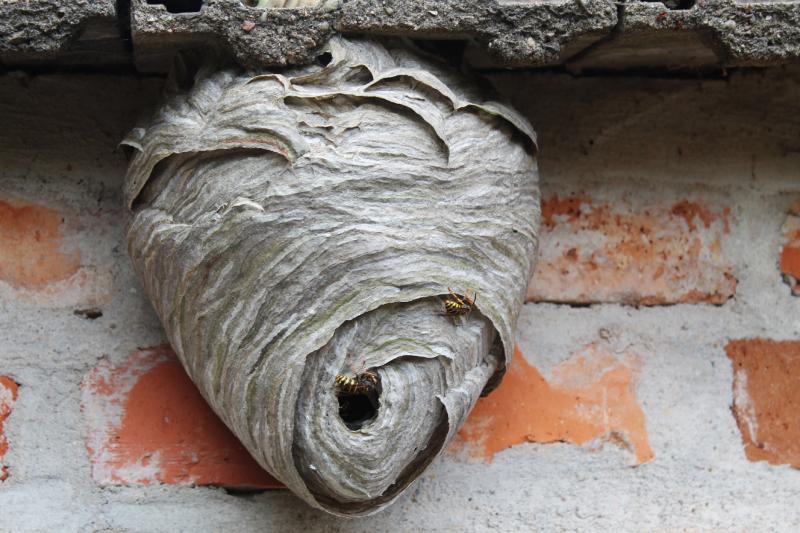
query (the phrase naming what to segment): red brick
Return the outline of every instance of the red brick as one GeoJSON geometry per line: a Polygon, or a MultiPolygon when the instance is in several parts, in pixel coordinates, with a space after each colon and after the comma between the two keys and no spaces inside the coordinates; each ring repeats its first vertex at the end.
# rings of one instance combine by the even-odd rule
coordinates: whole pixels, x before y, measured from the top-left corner
{"type": "Polygon", "coordinates": [[[4,424],[10,415],[17,397],[18,385],[8,377],[0,375],[0,483],[8,478],[8,467],[2,463],[3,458],[8,450],[9,444],[3,433],[4,424]]]}
{"type": "Polygon", "coordinates": [[[0,279],[16,287],[38,289],[55,282],[67,279],[78,271],[80,264],[80,255],[76,250],[66,251],[63,242],[62,227],[63,219],[61,214],[53,209],[39,205],[19,202],[0,201],[0,256],[3,260],[0,264],[0,279]]]}
{"type": "Polygon", "coordinates": [[[599,202],[584,194],[575,194],[564,198],[554,195],[543,201],[540,255],[536,271],[528,288],[528,301],[543,301],[577,304],[606,303],[625,303],[635,305],[654,305],[684,303],[702,303],[722,304],[735,294],[737,281],[733,273],[733,264],[723,256],[722,241],[729,232],[729,209],[710,206],[701,201],[682,200],[677,202],[653,205],[621,196],[613,202],[599,202]]]}
{"type": "Polygon", "coordinates": [[[800,386],[800,341],[778,341],[756,338],[731,341],[726,347],[726,352],[732,363],[734,375],[733,384],[733,413],[742,436],[746,457],[752,461],[767,461],[772,464],[788,464],[800,469],[800,386]]]}
{"type": "Polygon", "coordinates": [[[45,306],[66,307],[77,305],[96,305],[104,302],[111,296],[113,280],[110,272],[86,261],[77,247],[68,243],[87,238],[79,232],[81,224],[75,216],[44,205],[6,198],[0,201],[0,281],[12,288],[20,298],[45,306]]]}
{"type": "Polygon", "coordinates": [[[261,468],[236,438],[209,407],[185,372],[169,346],[165,345],[136,351],[122,365],[115,367],[105,361],[88,374],[83,383],[83,410],[88,423],[87,447],[92,465],[92,478],[101,485],[166,483],[171,484],[213,485],[239,488],[275,488],[283,486],[261,468]]]}
{"type": "Polygon", "coordinates": [[[789,209],[790,210],[786,221],[782,229],[783,239],[783,245],[781,250],[779,262],[780,270],[785,280],[790,286],[794,295],[800,295],[800,200],[789,209]]]}
{"type": "Polygon", "coordinates": [[[637,356],[629,355],[622,361],[596,345],[589,345],[556,367],[548,381],[517,349],[513,362],[499,387],[487,397],[481,398],[457,437],[453,450],[465,450],[473,456],[491,460],[496,453],[515,445],[526,442],[546,443],[565,442],[581,445],[591,442],[595,447],[609,441],[631,451],[636,465],[654,459],[647,435],[644,414],[635,395],[637,356]]]}

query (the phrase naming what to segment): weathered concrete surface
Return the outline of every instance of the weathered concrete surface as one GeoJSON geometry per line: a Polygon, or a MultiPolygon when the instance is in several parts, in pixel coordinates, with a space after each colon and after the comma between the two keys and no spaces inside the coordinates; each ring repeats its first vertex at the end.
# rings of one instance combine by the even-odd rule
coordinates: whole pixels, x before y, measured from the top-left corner
{"type": "MultiPolygon", "coordinates": [[[[104,362],[119,369],[139,347],[160,345],[166,340],[155,315],[136,282],[122,245],[120,186],[126,162],[115,146],[158,88],[157,80],[104,76],[0,76],[0,178],[0,200],[12,198],[79,215],[92,223],[70,236],[115,266],[115,291],[94,321],[74,314],[71,304],[59,305],[59,293],[51,294],[48,304],[23,300],[7,282],[0,282],[0,373],[20,384],[18,397],[2,431],[10,446],[1,462],[9,467],[9,478],[0,484],[1,531],[174,531],[178,530],[311,531],[616,531],[792,531],[799,518],[800,475],[791,466],[749,461],[732,410],[735,371],[724,347],[732,338],[800,339],[800,302],[781,279],[778,262],[787,210],[800,198],[800,75],[786,68],[735,74],[724,80],[699,80],[588,77],[510,72],[494,76],[494,82],[536,126],[541,146],[540,167],[545,195],[564,197],[576,189],[601,200],[603,191],[629,191],[633,197],[664,198],[664,211],[690,192],[732,207],[723,249],[738,281],[735,296],[720,306],[687,304],[638,308],[615,303],[574,306],[549,303],[526,304],[518,325],[520,353],[550,387],[550,397],[564,402],[564,420],[574,424],[576,412],[561,391],[588,390],[586,413],[602,413],[595,400],[610,377],[618,377],[619,406],[639,405],[653,459],[632,468],[636,456],[621,441],[601,436],[585,442],[523,442],[493,454],[492,462],[457,453],[444,457],[395,505],[374,518],[341,521],[313,511],[285,490],[238,496],[217,488],[167,484],[100,486],[92,477],[92,461],[86,449],[90,421],[81,409],[85,376],[104,362]],[[589,344],[597,344],[630,369],[630,373],[576,372],[565,386],[563,365],[589,344]]],[[[780,412],[781,422],[797,422],[780,412]]]]}
{"type": "Polygon", "coordinates": [[[481,0],[351,0],[343,2],[342,15],[336,27],[344,32],[399,35],[415,38],[470,39],[477,53],[487,57],[477,60],[487,64],[507,66],[532,66],[556,64],[606,35],[612,30],[617,22],[617,11],[613,3],[603,0],[575,0],[548,2],[500,2],[481,0]]]}
{"type": "Polygon", "coordinates": [[[143,0],[131,0],[131,28],[136,66],[142,72],[169,70],[175,50],[206,44],[220,47],[235,57],[239,63],[248,67],[267,65],[277,66],[310,62],[333,33],[333,28],[338,12],[325,5],[318,8],[282,9],[259,9],[247,6],[238,1],[220,0],[206,0],[200,12],[172,14],[162,4],[150,4],[143,0]]]}
{"type": "Polygon", "coordinates": [[[586,69],[619,70],[630,68],[652,69],[657,68],[675,69],[686,68],[749,66],[762,66],[796,60],[800,57],[800,2],[745,2],[734,0],[698,0],[691,9],[668,9],[662,2],[626,2],[621,5],[620,23],[608,39],[566,63],[571,71],[581,71],[586,69]]]}
{"type": "Polygon", "coordinates": [[[150,3],[146,0],[58,2],[54,0],[5,0],[0,3],[0,61],[6,65],[81,65],[91,67],[121,65],[130,60],[126,48],[131,44],[136,67],[142,72],[166,72],[176,50],[208,44],[222,48],[248,68],[312,62],[333,32],[404,36],[417,39],[466,40],[468,62],[478,67],[538,67],[565,63],[573,71],[636,68],[695,68],[774,65],[800,58],[800,2],[738,2],[734,0],[700,0],[690,9],[670,9],[660,2],[594,0],[514,1],[482,0],[314,0],[300,3],[282,0],[267,3],[273,6],[302,5],[306,7],[256,9],[256,1],[212,0],[193,2],[174,0],[150,3]]]}
{"type": "Polygon", "coordinates": [[[484,0],[352,0],[341,2],[324,2],[320,7],[300,9],[258,9],[223,0],[207,0],[199,13],[170,14],[163,5],[150,5],[144,0],[132,0],[132,31],[136,61],[140,71],[164,70],[170,65],[168,61],[177,46],[192,46],[210,37],[232,53],[240,63],[250,67],[309,62],[334,31],[355,34],[393,35],[424,39],[455,39],[474,40],[482,61],[507,66],[521,66],[555,64],[608,33],[616,23],[616,9],[606,0],[585,0],[580,7],[572,1],[540,4],[502,5],[484,0]]]}
{"type": "Polygon", "coordinates": [[[164,69],[165,62],[152,62],[150,56],[169,53],[178,41],[190,45],[211,34],[247,66],[310,61],[331,28],[346,33],[404,36],[423,39],[457,39],[469,41],[467,59],[476,66],[531,67],[566,63],[571,70],[641,68],[684,68],[771,65],[800,58],[800,3],[746,3],[733,0],[702,0],[689,10],[669,9],[660,2],[629,2],[618,4],[604,0],[577,0],[546,2],[500,2],[481,0],[343,0],[339,9],[260,10],[218,0],[208,0],[198,14],[169,15],[163,6],[150,6],[142,0],[133,0],[133,40],[145,46],[136,48],[137,64],[144,69],[164,69]]]}
{"type": "Polygon", "coordinates": [[[130,59],[123,40],[117,13],[115,0],[1,0],[0,5],[0,65],[8,67],[45,65],[76,66],[99,68],[119,66],[129,63],[130,59]]]}

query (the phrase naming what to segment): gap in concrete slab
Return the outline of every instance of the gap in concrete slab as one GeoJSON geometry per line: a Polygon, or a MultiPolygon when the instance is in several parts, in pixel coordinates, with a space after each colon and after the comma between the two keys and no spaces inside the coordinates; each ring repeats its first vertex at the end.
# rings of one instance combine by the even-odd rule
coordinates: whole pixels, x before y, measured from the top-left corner
{"type": "Polygon", "coordinates": [[[76,316],[91,320],[97,319],[103,316],[103,313],[101,309],[93,307],[86,308],[76,309],[72,312],[76,316]]]}
{"type": "Polygon", "coordinates": [[[117,16],[117,23],[124,46],[130,53],[132,50],[131,21],[131,0],[116,0],[115,4],[117,16]]]}
{"type": "Polygon", "coordinates": [[[599,77],[610,78],[630,78],[634,77],[654,79],[695,80],[724,80],[730,78],[732,73],[742,70],[741,68],[725,68],[719,65],[677,68],[664,66],[658,67],[634,67],[623,69],[617,69],[606,67],[586,67],[579,69],[570,66],[566,67],[560,67],[546,70],[541,69],[535,72],[565,73],[577,78],[599,77]]]}
{"type": "Polygon", "coordinates": [[[437,56],[447,63],[457,68],[462,66],[464,55],[468,42],[462,39],[455,40],[453,39],[412,39],[412,42],[419,48],[425,52],[437,56]]]}
{"type": "Polygon", "coordinates": [[[672,10],[688,10],[694,7],[696,3],[696,0],[639,0],[648,3],[662,3],[667,9],[672,10]]]}
{"type": "Polygon", "coordinates": [[[240,498],[248,499],[268,491],[268,489],[254,489],[244,488],[222,487],[226,494],[240,498]]]}
{"type": "Polygon", "coordinates": [[[203,0],[147,0],[147,4],[161,4],[165,6],[168,12],[173,13],[184,13],[199,12],[201,9],[203,4],[203,0]]]}

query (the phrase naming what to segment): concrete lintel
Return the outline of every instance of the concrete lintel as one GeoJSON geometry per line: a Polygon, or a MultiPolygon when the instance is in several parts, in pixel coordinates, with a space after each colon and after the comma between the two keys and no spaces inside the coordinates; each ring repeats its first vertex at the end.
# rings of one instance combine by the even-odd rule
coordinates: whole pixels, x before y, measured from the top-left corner
{"type": "Polygon", "coordinates": [[[685,9],[670,7],[661,2],[628,2],[621,5],[620,26],[608,39],[566,63],[571,71],[582,71],[587,69],[620,70],[635,68],[663,68],[674,69],[712,67],[769,66],[797,60],[800,56],[800,2],[767,2],[747,3],[734,0],[700,0],[685,9]]]}
{"type": "Polygon", "coordinates": [[[666,0],[662,2],[585,0],[261,0],[261,5],[306,7],[253,7],[259,0],[133,0],[8,0],[0,3],[0,64],[11,68],[42,65],[90,67],[133,64],[142,72],[166,72],[176,50],[212,43],[230,52],[240,63],[251,68],[311,62],[333,33],[405,36],[420,39],[465,40],[468,61],[478,67],[528,68],[565,64],[573,71],[642,68],[683,68],[775,65],[800,59],[800,1],[774,2],[745,2],[734,0],[666,0]]]}

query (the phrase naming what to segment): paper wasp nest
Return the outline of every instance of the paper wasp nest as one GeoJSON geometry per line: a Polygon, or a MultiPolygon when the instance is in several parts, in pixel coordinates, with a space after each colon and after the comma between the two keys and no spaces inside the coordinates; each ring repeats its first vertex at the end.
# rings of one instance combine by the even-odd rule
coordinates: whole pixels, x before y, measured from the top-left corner
{"type": "Polygon", "coordinates": [[[404,44],[334,39],[320,65],[249,76],[235,70],[201,70],[190,90],[167,101],[148,127],[135,129],[124,143],[135,149],[125,183],[128,249],[138,275],[184,367],[211,406],[263,467],[311,505],[339,515],[371,514],[390,503],[444,450],[481,394],[497,384],[513,351],[513,333],[536,251],[539,212],[534,133],[526,121],[509,108],[489,100],[472,83],[404,44]]]}

